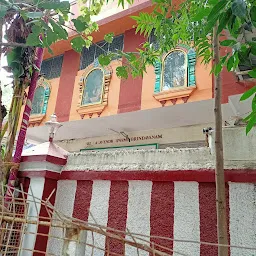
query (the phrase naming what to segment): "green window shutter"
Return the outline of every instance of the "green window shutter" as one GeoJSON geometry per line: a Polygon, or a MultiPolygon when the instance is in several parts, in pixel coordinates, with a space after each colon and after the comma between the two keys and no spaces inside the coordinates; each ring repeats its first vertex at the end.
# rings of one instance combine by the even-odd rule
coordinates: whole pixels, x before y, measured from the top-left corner
{"type": "Polygon", "coordinates": [[[37,87],[34,97],[33,101],[32,106],[31,114],[41,114],[43,109],[44,103],[44,94],[45,92],[44,87],[40,86],[38,87],[37,87]]]}
{"type": "Polygon", "coordinates": [[[161,88],[161,77],[162,69],[162,65],[160,61],[156,61],[154,65],[155,71],[155,76],[156,74],[155,80],[155,84],[154,93],[156,93],[160,92],[161,88]]]}
{"type": "Polygon", "coordinates": [[[188,60],[188,86],[194,86],[196,85],[195,76],[195,72],[196,56],[196,52],[192,49],[190,49],[187,54],[188,60]]]}
{"type": "Polygon", "coordinates": [[[46,114],[48,104],[50,93],[50,88],[48,86],[45,88],[44,99],[44,104],[42,112],[42,114],[46,114]]]}

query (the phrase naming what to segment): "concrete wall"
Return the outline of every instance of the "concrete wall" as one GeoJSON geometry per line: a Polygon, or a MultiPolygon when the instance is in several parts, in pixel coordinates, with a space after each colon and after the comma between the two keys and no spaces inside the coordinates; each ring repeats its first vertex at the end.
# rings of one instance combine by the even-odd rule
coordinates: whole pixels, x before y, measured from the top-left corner
{"type": "MultiPolygon", "coordinates": [[[[129,232],[143,234],[155,244],[155,248],[160,249],[156,244],[167,247],[162,251],[171,253],[167,249],[174,250],[173,255],[183,254],[197,256],[217,256],[217,247],[201,244],[203,242],[217,243],[217,236],[216,193],[214,179],[214,157],[209,148],[200,148],[198,149],[174,149],[104,152],[74,153],[69,155],[68,161],[59,178],[55,205],[57,209],[70,216],[90,222],[95,222],[99,224],[123,231],[128,228],[129,232]],[[159,239],[159,237],[164,237],[170,240],[159,239]]],[[[256,243],[256,180],[255,157],[251,151],[254,147],[255,133],[244,139],[243,128],[230,128],[223,131],[226,135],[225,144],[226,161],[225,165],[227,213],[229,237],[231,246],[237,246],[254,248],[256,243]],[[232,148],[240,144],[247,149],[243,150],[232,148]],[[248,169],[249,165],[254,167],[248,169]]],[[[97,247],[108,248],[111,252],[123,255],[136,255],[137,251],[132,247],[126,246],[100,235],[94,235],[97,247]]],[[[48,243],[48,252],[59,256],[63,253],[63,244],[51,238],[48,243]]],[[[256,255],[256,250],[231,247],[230,256],[241,256],[256,255]]],[[[91,255],[91,248],[83,248],[83,253],[79,248],[81,255],[91,255]]],[[[91,243],[93,239],[89,233],[86,239],[87,243],[91,243]]],[[[102,251],[96,250],[95,255],[105,255],[102,251]]],[[[150,255],[141,250],[139,255],[150,255]]],[[[52,234],[60,234],[52,228],[52,234]]]]}
{"type": "MultiPolygon", "coordinates": [[[[68,215],[94,223],[93,216],[97,223],[123,231],[127,228],[133,233],[155,236],[162,236],[179,240],[185,240],[200,241],[216,243],[217,239],[215,199],[215,183],[185,182],[177,181],[173,182],[155,181],[110,181],[106,180],[84,181],[62,181],[58,181],[57,208],[68,215]],[[88,206],[92,216],[84,209],[88,206]]],[[[231,245],[255,247],[256,241],[256,221],[255,217],[256,209],[255,199],[256,195],[255,185],[248,183],[236,183],[230,182],[227,186],[227,198],[230,240],[231,245]]],[[[175,251],[186,255],[201,256],[217,256],[217,248],[213,246],[200,245],[200,243],[192,243],[177,241],[172,242],[151,238],[152,241],[175,251]]],[[[110,250],[121,255],[136,255],[136,250],[129,246],[123,247],[118,243],[110,243],[110,250]]],[[[60,242],[50,239],[48,245],[48,252],[57,255],[62,255],[62,248],[60,242]]],[[[254,255],[256,251],[232,248],[230,256],[241,256],[254,255]]],[[[94,239],[97,246],[105,249],[106,238],[100,235],[95,235],[94,239]]],[[[105,255],[101,250],[95,250],[95,255],[105,255]]],[[[87,247],[85,255],[91,255],[91,249],[87,247]]],[[[86,241],[90,244],[92,239],[89,233],[86,241]]],[[[148,255],[148,253],[140,251],[140,255],[148,255]]],[[[52,234],[57,235],[53,229],[52,234]]]]}

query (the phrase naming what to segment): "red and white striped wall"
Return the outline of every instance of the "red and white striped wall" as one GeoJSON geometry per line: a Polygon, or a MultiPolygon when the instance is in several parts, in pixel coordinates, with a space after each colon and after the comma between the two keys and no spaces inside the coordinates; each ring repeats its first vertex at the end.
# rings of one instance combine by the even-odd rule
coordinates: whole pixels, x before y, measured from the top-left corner
{"type": "MultiPolygon", "coordinates": [[[[215,185],[213,181],[201,182],[196,181],[199,177],[195,176],[193,181],[122,180],[59,180],[55,205],[58,209],[68,216],[72,216],[93,223],[95,218],[98,224],[125,231],[126,227],[131,232],[150,236],[162,236],[179,240],[190,240],[217,243],[216,212],[215,185]]],[[[227,211],[231,245],[256,247],[256,184],[250,183],[249,179],[245,182],[227,182],[226,190],[228,210],[227,211]]],[[[162,239],[151,238],[152,242],[185,254],[195,256],[210,256],[217,255],[217,247],[194,243],[160,240],[162,239]]],[[[137,255],[137,251],[129,246],[124,246],[116,241],[109,241],[110,252],[127,255],[137,255]]],[[[48,242],[48,252],[57,255],[62,255],[62,242],[50,238],[48,242]]],[[[231,248],[231,256],[255,255],[256,251],[243,249],[231,248]]],[[[106,244],[105,237],[100,235],[95,235],[94,240],[97,246],[104,248],[106,244]]],[[[94,255],[105,255],[102,251],[94,249],[94,255]]],[[[88,233],[87,238],[88,243],[92,242],[92,237],[88,233]]],[[[90,248],[86,248],[85,255],[91,255],[90,248]]],[[[149,255],[145,252],[140,252],[140,255],[149,255]]],[[[255,171],[252,172],[255,177],[255,171]]]]}
{"type": "MultiPolygon", "coordinates": [[[[65,215],[90,222],[96,222],[107,227],[144,235],[150,237],[152,242],[168,248],[178,253],[194,256],[217,256],[217,247],[199,243],[206,242],[217,243],[217,230],[215,176],[212,166],[212,156],[208,149],[164,150],[154,150],[127,152],[83,153],[70,154],[66,165],[66,152],[50,142],[32,150],[24,155],[20,169],[19,176],[30,179],[28,191],[32,191],[37,198],[45,200],[51,195],[50,202],[65,215]],[[158,237],[166,237],[174,240],[163,240],[158,237]],[[184,241],[196,241],[191,243],[184,241]]],[[[256,170],[251,167],[256,163],[245,159],[252,155],[240,153],[238,161],[233,155],[226,154],[227,160],[225,174],[228,224],[230,244],[242,247],[256,247],[256,170]],[[251,169],[246,169],[244,162],[243,158],[251,169]]],[[[52,233],[48,240],[47,236],[24,235],[23,244],[27,249],[45,251],[49,254],[58,255],[63,255],[63,240],[52,238],[63,236],[63,230],[51,229],[39,226],[39,233],[47,234],[52,233]]],[[[137,255],[137,251],[133,248],[111,239],[107,242],[105,236],[95,235],[93,239],[89,233],[83,234],[89,244],[94,240],[97,246],[105,249],[108,244],[110,252],[130,256],[137,255]]],[[[48,216],[45,208],[38,203],[29,203],[30,216],[48,216]]],[[[248,250],[235,247],[231,247],[230,256],[251,256],[256,255],[256,250],[248,250]]],[[[75,256],[86,255],[92,255],[89,247],[80,247],[75,256]]],[[[94,249],[94,256],[104,256],[104,252],[94,249]]],[[[34,225],[27,228],[36,233],[34,225]]],[[[148,253],[140,251],[140,256],[148,255],[148,253]]],[[[25,250],[23,255],[33,255],[25,250]]]]}

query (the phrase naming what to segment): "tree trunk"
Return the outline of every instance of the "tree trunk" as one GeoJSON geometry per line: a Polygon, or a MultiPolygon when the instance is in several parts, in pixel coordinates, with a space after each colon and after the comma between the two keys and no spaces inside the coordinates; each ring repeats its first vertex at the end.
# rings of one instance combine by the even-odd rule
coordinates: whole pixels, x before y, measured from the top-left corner
{"type": "MultiPolygon", "coordinates": [[[[25,140],[27,130],[29,123],[29,119],[32,107],[32,103],[34,96],[38,79],[39,74],[43,56],[43,48],[38,48],[37,47],[35,56],[36,60],[35,63],[36,69],[34,69],[31,80],[31,83],[29,87],[28,96],[26,102],[25,108],[23,114],[22,121],[18,137],[15,151],[13,159],[14,164],[15,163],[20,163],[22,152],[25,140]]],[[[13,191],[15,184],[16,179],[17,181],[17,174],[18,170],[17,166],[14,166],[10,171],[8,182],[8,187],[10,188],[10,192],[6,192],[6,201],[10,200],[9,196],[11,191],[13,191]]]]}
{"type": "Polygon", "coordinates": [[[12,158],[13,149],[14,149],[15,140],[17,132],[19,121],[24,95],[24,86],[20,84],[20,83],[19,79],[15,79],[14,82],[14,89],[12,101],[10,108],[8,119],[8,131],[6,149],[4,160],[6,162],[10,162],[12,158]]]}
{"type": "MultiPolygon", "coordinates": [[[[222,133],[222,112],[221,108],[222,88],[222,83],[221,79],[220,75],[214,75],[215,106],[214,110],[215,116],[215,170],[216,194],[217,221],[218,243],[227,245],[228,243],[227,218],[226,205],[225,185],[224,170],[223,144],[222,133]]],[[[218,23],[214,26],[213,37],[213,45],[215,65],[216,65],[220,62],[219,41],[219,37],[217,34],[218,23]]],[[[218,246],[218,256],[228,256],[228,247],[218,246]]]]}

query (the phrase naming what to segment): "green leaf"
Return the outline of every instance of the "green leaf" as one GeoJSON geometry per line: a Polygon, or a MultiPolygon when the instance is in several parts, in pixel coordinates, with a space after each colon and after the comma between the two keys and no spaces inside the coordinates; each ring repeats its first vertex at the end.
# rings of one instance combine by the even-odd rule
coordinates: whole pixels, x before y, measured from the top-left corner
{"type": "Polygon", "coordinates": [[[256,86],[253,87],[244,93],[243,94],[240,99],[240,101],[243,101],[249,98],[254,94],[256,93],[256,86]]]}
{"type": "Polygon", "coordinates": [[[39,35],[32,33],[30,34],[29,34],[26,41],[26,45],[29,46],[36,46],[40,45],[40,42],[39,35]]]}
{"type": "Polygon", "coordinates": [[[220,19],[218,28],[217,33],[218,34],[222,32],[222,31],[227,25],[231,17],[232,12],[230,7],[227,12],[223,13],[220,19]]]}
{"type": "Polygon", "coordinates": [[[0,5],[0,18],[3,18],[5,16],[8,9],[6,6],[0,5]]]}
{"type": "Polygon", "coordinates": [[[256,6],[253,6],[250,11],[250,16],[253,21],[256,22],[256,6]]]}
{"type": "Polygon", "coordinates": [[[251,118],[254,114],[254,112],[251,112],[249,115],[242,119],[246,122],[251,119],[251,118]]]}
{"type": "Polygon", "coordinates": [[[234,60],[233,67],[234,71],[238,66],[239,62],[238,52],[237,51],[234,55],[234,60]]]}
{"type": "Polygon", "coordinates": [[[227,62],[227,70],[230,72],[232,70],[234,63],[234,55],[230,56],[230,57],[227,62]]]}
{"type": "Polygon", "coordinates": [[[88,39],[89,40],[85,39],[85,46],[87,49],[90,48],[91,44],[92,44],[92,40],[88,39]]]}
{"type": "Polygon", "coordinates": [[[256,94],[255,94],[253,99],[252,102],[252,111],[255,112],[256,112],[256,94]]]}
{"type": "Polygon", "coordinates": [[[221,62],[216,65],[214,65],[213,70],[214,75],[217,76],[218,76],[222,69],[222,63],[221,62]]]}
{"type": "Polygon", "coordinates": [[[249,46],[250,44],[251,49],[251,53],[256,56],[256,42],[248,42],[249,46]]]}
{"type": "Polygon", "coordinates": [[[22,65],[21,64],[21,63],[16,62],[12,62],[12,65],[11,66],[13,74],[15,78],[19,78],[20,76],[24,74],[24,70],[22,65]]]}
{"type": "Polygon", "coordinates": [[[249,121],[246,127],[246,136],[248,134],[256,123],[256,112],[254,112],[254,116],[253,114],[249,121]]]}
{"type": "Polygon", "coordinates": [[[104,36],[104,40],[109,43],[112,43],[114,38],[114,33],[109,33],[104,36]]]}
{"type": "Polygon", "coordinates": [[[18,47],[11,50],[11,51],[7,53],[7,60],[8,66],[11,66],[11,63],[14,62],[20,61],[20,60],[22,49],[21,47],[18,47]]]}
{"type": "Polygon", "coordinates": [[[72,48],[76,51],[80,53],[81,52],[83,48],[86,44],[85,40],[80,36],[79,37],[73,38],[70,43],[71,43],[72,48]]]}
{"type": "Polygon", "coordinates": [[[256,78],[256,69],[252,69],[254,70],[248,72],[248,73],[252,78],[256,78]]]}
{"type": "Polygon", "coordinates": [[[105,66],[109,65],[111,61],[111,60],[110,56],[101,54],[98,58],[100,65],[105,66]]]}
{"type": "Polygon", "coordinates": [[[126,78],[128,78],[128,74],[127,67],[125,66],[120,66],[116,68],[116,71],[117,77],[122,78],[128,79],[126,78]]]}
{"type": "Polygon", "coordinates": [[[49,21],[53,29],[53,33],[54,32],[61,38],[59,39],[64,39],[64,40],[68,39],[68,34],[66,30],[61,27],[61,25],[59,25],[54,21],[51,19],[49,21]]]}
{"type": "Polygon", "coordinates": [[[74,24],[74,25],[78,32],[83,32],[87,27],[88,29],[88,25],[85,21],[84,23],[81,19],[72,19],[72,21],[74,24]]]}
{"type": "Polygon", "coordinates": [[[220,43],[221,46],[232,46],[236,44],[238,42],[234,40],[228,40],[230,39],[222,41],[220,43]]]}
{"type": "Polygon", "coordinates": [[[26,12],[26,16],[29,18],[34,19],[41,19],[39,18],[43,17],[43,13],[41,12],[26,12]]]}
{"type": "Polygon", "coordinates": [[[42,32],[42,28],[40,26],[34,25],[32,28],[32,30],[33,34],[38,35],[42,32]]]}
{"type": "Polygon", "coordinates": [[[212,10],[208,16],[208,21],[213,20],[217,19],[216,18],[216,17],[218,18],[221,13],[222,9],[224,9],[228,2],[229,1],[223,0],[219,1],[212,9],[212,10]]]}
{"type": "Polygon", "coordinates": [[[243,0],[233,0],[231,7],[232,11],[232,13],[236,16],[241,18],[245,18],[246,16],[247,11],[246,8],[246,2],[243,0]]]}
{"type": "Polygon", "coordinates": [[[60,15],[59,16],[59,23],[62,25],[66,24],[65,23],[65,22],[64,18],[60,15]]]}
{"type": "Polygon", "coordinates": [[[58,39],[58,35],[57,37],[56,33],[53,32],[51,28],[48,28],[47,32],[46,30],[46,39],[49,46],[53,43],[55,43],[58,39]]]}
{"type": "Polygon", "coordinates": [[[198,21],[200,21],[205,17],[209,15],[211,9],[209,8],[202,8],[204,9],[200,9],[195,13],[197,14],[193,17],[191,17],[191,21],[193,22],[198,21]]]}
{"type": "Polygon", "coordinates": [[[70,8],[70,3],[68,1],[64,1],[62,2],[42,2],[38,5],[40,9],[41,8],[51,10],[60,10],[60,11],[65,13],[69,12],[70,8]]]}

